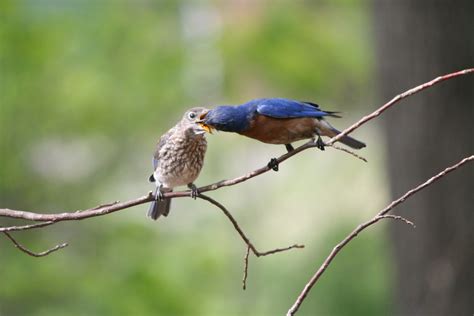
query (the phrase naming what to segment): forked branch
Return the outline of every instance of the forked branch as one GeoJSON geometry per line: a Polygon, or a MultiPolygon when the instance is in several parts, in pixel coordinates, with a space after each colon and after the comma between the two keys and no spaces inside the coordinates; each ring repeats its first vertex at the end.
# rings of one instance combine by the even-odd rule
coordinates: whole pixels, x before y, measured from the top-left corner
{"type": "MultiPolygon", "coordinates": [[[[68,245],[62,244],[41,253],[34,253],[16,241],[9,232],[40,228],[58,223],[58,222],[80,220],[105,215],[154,201],[154,195],[150,192],[146,195],[126,202],[114,202],[100,205],[89,209],[70,212],[51,214],[44,214],[25,211],[6,209],[0,209],[0,217],[7,217],[35,221],[35,224],[0,227],[0,233],[4,233],[7,238],[20,250],[30,255],[38,257],[47,255],[68,245]]],[[[363,230],[383,219],[390,219],[399,220],[414,226],[412,222],[400,216],[388,214],[393,208],[402,203],[408,198],[451,172],[473,160],[474,156],[469,156],[409,191],[401,197],[391,203],[370,220],[360,225],[335,247],[320,267],[308,282],[289,311],[287,315],[294,315],[302,304],[311,289],[341,249],[363,230]]],[[[233,179],[225,180],[198,188],[201,193],[198,197],[207,201],[218,207],[229,219],[248,248],[244,260],[244,271],[243,286],[245,290],[248,271],[248,266],[250,251],[257,257],[264,256],[296,248],[302,248],[302,245],[294,245],[284,248],[279,248],[264,252],[258,251],[251,241],[244,233],[229,211],[220,203],[202,193],[216,190],[222,187],[235,185],[256,177],[271,170],[268,165],[233,179]]],[[[401,93],[369,115],[365,116],[336,136],[328,140],[325,144],[330,147],[344,151],[362,160],[367,161],[362,157],[349,150],[333,145],[337,140],[377,117],[403,99],[426,89],[446,80],[469,74],[474,72],[474,67],[442,76],[401,93]]],[[[318,147],[315,142],[309,141],[296,149],[277,158],[276,162],[280,164],[295,155],[309,148],[318,147]]],[[[191,195],[190,190],[165,193],[164,198],[187,197],[191,195]]]]}
{"type": "MultiPolygon", "coordinates": [[[[63,213],[49,214],[45,214],[7,209],[0,209],[0,216],[44,222],[50,221],[54,223],[62,221],[78,220],[105,215],[142,204],[151,202],[154,198],[150,191],[147,195],[125,202],[114,202],[102,205],[89,209],[63,213]]],[[[443,81],[464,75],[469,74],[474,72],[474,68],[471,68],[441,76],[398,95],[394,98],[370,114],[362,118],[336,136],[326,142],[326,146],[331,146],[342,137],[352,132],[369,121],[377,117],[385,111],[403,99],[417,93],[443,81]]],[[[235,185],[265,173],[271,170],[268,166],[265,166],[233,179],[224,180],[198,188],[199,192],[203,193],[216,190],[222,187],[235,185]]],[[[314,141],[310,141],[277,158],[277,162],[280,164],[295,155],[307,149],[317,147],[314,141]]],[[[165,193],[163,197],[168,198],[189,197],[192,193],[188,190],[165,193]]],[[[5,231],[20,230],[31,229],[26,226],[12,226],[10,227],[0,227],[0,232],[5,231]]],[[[31,226],[32,229],[38,226],[31,226]]]]}
{"type": "Polygon", "coordinates": [[[359,225],[339,243],[335,246],[327,257],[318,269],[306,284],[293,305],[287,312],[287,316],[294,315],[298,310],[310,291],[333,260],[342,249],[344,247],[361,232],[370,226],[385,218],[389,218],[397,220],[401,220],[413,226],[413,223],[400,216],[386,214],[397,206],[416,193],[437,181],[449,173],[474,160],[474,155],[472,155],[463,159],[454,165],[449,167],[410,190],[400,197],[393,201],[369,220],[359,225]]]}

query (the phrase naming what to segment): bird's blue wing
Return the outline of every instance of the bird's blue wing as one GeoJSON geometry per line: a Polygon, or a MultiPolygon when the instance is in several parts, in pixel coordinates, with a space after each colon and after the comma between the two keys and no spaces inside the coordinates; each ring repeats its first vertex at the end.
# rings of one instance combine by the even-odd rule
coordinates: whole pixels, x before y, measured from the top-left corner
{"type": "Polygon", "coordinates": [[[293,118],[310,117],[319,118],[325,116],[331,115],[331,112],[326,112],[321,110],[316,104],[312,103],[307,103],[286,99],[274,98],[276,99],[263,99],[259,100],[257,107],[257,111],[259,114],[275,118],[293,118]]]}

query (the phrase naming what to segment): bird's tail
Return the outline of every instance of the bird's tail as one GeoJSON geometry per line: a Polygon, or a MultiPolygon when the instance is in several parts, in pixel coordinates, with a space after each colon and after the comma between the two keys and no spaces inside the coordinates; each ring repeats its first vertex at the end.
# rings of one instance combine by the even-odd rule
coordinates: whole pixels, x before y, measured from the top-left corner
{"type": "MultiPolygon", "coordinates": [[[[157,220],[161,215],[166,216],[170,213],[169,212],[171,204],[171,199],[165,199],[161,200],[157,199],[152,202],[149,209],[147,216],[153,220],[157,220]]],[[[159,192],[158,186],[155,191],[155,197],[159,192]]],[[[168,191],[166,192],[170,192],[172,191],[168,191]]]]}
{"type": "MultiPolygon", "coordinates": [[[[323,136],[333,137],[341,133],[341,132],[329,124],[327,121],[323,120],[319,120],[320,126],[317,127],[321,130],[323,136]]],[[[349,136],[344,136],[338,141],[354,149],[360,149],[366,147],[366,144],[353,138],[349,136]]]]}

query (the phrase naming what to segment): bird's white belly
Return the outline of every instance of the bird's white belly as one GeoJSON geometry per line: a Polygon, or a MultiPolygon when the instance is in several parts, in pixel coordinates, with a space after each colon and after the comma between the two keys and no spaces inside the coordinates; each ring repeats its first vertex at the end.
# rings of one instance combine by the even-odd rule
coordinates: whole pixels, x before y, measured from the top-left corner
{"type": "Polygon", "coordinates": [[[197,177],[198,173],[194,172],[185,166],[180,166],[172,170],[168,170],[170,171],[163,174],[156,174],[154,175],[158,182],[162,184],[165,188],[173,188],[177,186],[183,186],[193,182],[197,177]]]}

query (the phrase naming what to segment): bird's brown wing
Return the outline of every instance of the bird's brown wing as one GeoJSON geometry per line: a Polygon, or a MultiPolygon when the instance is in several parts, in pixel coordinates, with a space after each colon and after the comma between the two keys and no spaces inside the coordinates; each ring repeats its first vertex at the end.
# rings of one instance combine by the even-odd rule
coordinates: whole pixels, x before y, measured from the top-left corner
{"type": "Polygon", "coordinates": [[[165,145],[172,134],[174,133],[175,127],[174,127],[171,129],[166,133],[161,136],[159,140],[155,151],[153,157],[153,170],[156,170],[157,167],[160,159],[160,152],[161,150],[165,145]]]}

